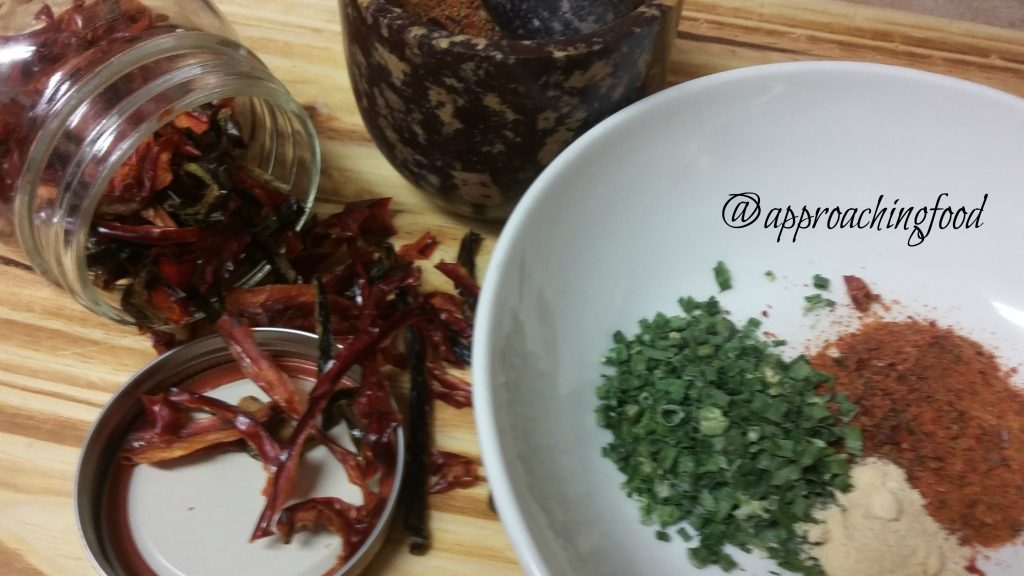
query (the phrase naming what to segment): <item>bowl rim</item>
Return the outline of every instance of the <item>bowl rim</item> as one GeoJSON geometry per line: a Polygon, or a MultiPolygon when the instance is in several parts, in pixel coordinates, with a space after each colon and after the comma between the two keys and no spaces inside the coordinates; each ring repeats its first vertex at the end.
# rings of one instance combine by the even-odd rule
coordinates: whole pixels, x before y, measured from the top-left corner
{"type": "Polygon", "coordinates": [[[528,189],[504,226],[494,248],[482,287],[476,313],[476,328],[472,350],[472,380],[474,384],[474,419],[482,457],[495,507],[519,563],[529,576],[548,576],[553,574],[527,526],[523,509],[515,499],[495,420],[492,391],[493,381],[492,352],[501,344],[487,328],[493,324],[503,305],[499,295],[501,286],[507,282],[509,254],[517,247],[535,212],[543,208],[542,203],[552,181],[580,154],[611,132],[667,102],[686,99],[688,95],[734,83],[741,83],[754,79],[789,74],[852,73],[927,83],[939,88],[975,93],[979,96],[1007,99],[1024,108],[1024,98],[977,82],[933,72],[893,65],[861,61],[813,60],[764,64],[723,71],[684,82],[647,97],[619,111],[592,128],[571,144],[547,167],[528,189]]]}

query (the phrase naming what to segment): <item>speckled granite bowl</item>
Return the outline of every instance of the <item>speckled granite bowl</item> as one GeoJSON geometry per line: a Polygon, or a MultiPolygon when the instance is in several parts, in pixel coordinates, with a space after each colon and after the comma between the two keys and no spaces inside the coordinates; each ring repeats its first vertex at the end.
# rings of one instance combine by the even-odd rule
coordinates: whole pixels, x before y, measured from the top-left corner
{"type": "Polygon", "coordinates": [[[674,38],[682,0],[647,0],[634,12],[597,31],[575,37],[548,41],[488,40],[450,33],[396,7],[397,0],[340,0],[349,73],[363,120],[379,148],[403,175],[449,210],[476,218],[501,219],[507,216],[530,183],[570,142],[605,117],[663,85],[667,58],[674,38]]]}

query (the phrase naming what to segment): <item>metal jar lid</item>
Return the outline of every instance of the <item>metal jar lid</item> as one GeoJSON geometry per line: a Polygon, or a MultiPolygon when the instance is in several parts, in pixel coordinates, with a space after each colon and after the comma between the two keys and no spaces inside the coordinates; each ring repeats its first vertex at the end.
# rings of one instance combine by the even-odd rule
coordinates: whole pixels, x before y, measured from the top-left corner
{"type": "MultiPolygon", "coordinates": [[[[143,414],[140,398],[211,374],[225,382],[209,392],[261,394],[253,383],[240,374],[229,376],[235,363],[222,338],[213,334],[163,354],[130,378],[108,403],[88,433],[76,473],[74,498],[80,536],[96,570],[105,576],[136,576],[163,575],[209,576],[233,573],[255,576],[282,574],[320,576],[336,562],[341,543],[336,535],[326,532],[296,534],[290,545],[273,536],[250,544],[248,540],[263,504],[262,488],[267,476],[260,462],[239,451],[203,451],[169,463],[124,465],[117,458],[125,437],[138,423],[143,414]]],[[[287,329],[259,328],[252,330],[256,343],[283,364],[306,365],[315,378],[318,339],[312,334],[287,329]]],[[[325,458],[314,453],[320,446],[305,452],[296,490],[305,490],[310,496],[362,497],[350,482],[340,465],[324,466],[325,458]],[[316,470],[306,475],[307,464],[316,470]]],[[[365,542],[333,576],[354,576],[363,570],[381,545],[395,511],[398,489],[392,489],[379,520],[365,542]]],[[[405,447],[404,434],[398,429],[395,486],[401,486],[405,447]]]]}

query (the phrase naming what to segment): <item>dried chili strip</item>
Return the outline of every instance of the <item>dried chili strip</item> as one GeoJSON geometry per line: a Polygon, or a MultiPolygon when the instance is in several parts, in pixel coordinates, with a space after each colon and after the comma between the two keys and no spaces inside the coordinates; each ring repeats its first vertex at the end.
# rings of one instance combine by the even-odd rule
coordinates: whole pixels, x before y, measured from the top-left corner
{"type": "Polygon", "coordinates": [[[211,120],[210,114],[199,110],[190,110],[176,116],[172,122],[173,126],[179,129],[186,129],[190,130],[197,135],[202,135],[209,129],[211,120]]]}
{"type": "Polygon", "coordinates": [[[343,543],[341,552],[337,563],[325,572],[325,576],[335,573],[355,552],[361,548],[372,531],[376,521],[375,511],[362,506],[355,506],[337,498],[321,497],[306,500],[289,506],[282,511],[275,526],[285,543],[289,543],[296,531],[325,526],[340,537],[343,543]]]}
{"type": "MultiPolygon", "coordinates": [[[[253,326],[269,326],[302,330],[308,332],[316,332],[315,312],[316,302],[315,286],[307,284],[274,284],[250,288],[242,288],[234,290],[226,297],[226,312],[246,321],[253,326]]],[[[350,300],[328,292],[327,297],[331,314],[332,332],[336,335],[341,335],[354,330],[354,320],[358,317],[359,307],[350,300]]]]}
{"type": "Polygon", "coordinates": [[[461,264],[450,262],[442,262],[435,265],[435,267],[453,282],[460,290],[465,291],[467,297],[478,298],[479,294],[479,287],[476,281],[461,264]]]}
{"type": "Polygon", "coordinates": [[[280,465],[275,473],[266,504],[251,538],[257,540],[274,534],[271,528],[274,519],[282,509],[289,496],[296,477],[301,453],[301,448],[312,432],[314,421],[323,411],[331,395],[344,375],[393,333],[405,325],[423,319],[423,312],[417,309],[406,309],[397,314],[381,327],[362,332],[336,353],[333,361],[319,378],[310,395],[308,406],[298,422],[289,443],[282,452],[280,465]]]}
{"type": "MultiPolygon", "coordinates": [[[[319,346],[318,369],[318,377],[323,375],[328,369],[332,363],[336,347],[333,338],[331,323],[331,316],[328,295],[320,277],[315,277],[314,283],[317,300],[316,304],[317,330],[319,346]]],[[[345,470],[350,481],[362,490],[365,504],[375,497],[369,488],[366,478],[363,464],[358,455],[339,444],[324,432],[319,430],[315,430],[316,437],[329,449],[345,470]]]]}
{"type": "Polygon", "coordinates": [[[426,300],[431,303],[438,312],[438,318],[444,326],[461,338],[467,339],[471,338],[473,329],[471,321],[465,315],[462,309],[463,302],[456,296],[449,293],[435,292],[427,295],[426,300]]]}
{"type": "Polygon", "coordinates": [[[225,425],[219,418],[211,417],[207,419],[217,421],[218,428],[200,433],[184,435],[167,440],[154,438],[150,439],[137,438],[127,440],[125,445],[121,452],[121,459],[132,464],[153,464],[173,460],[215,446],[237,441],[242,438],[239,432],[229,425],[225,425]]]}
{"type": "MultiPolygon", "coordinates": [[[[408,454],[420,460],[421,511],[424,536],[412,547],[423,552],[430,546],[425,507],[428,493],[471,486],[479,477],[473,460],[447,452],[440,457],[430,451],[429,415],[433,398],[463,408],[472,404],[470,383],[448,371],[452,366],[465,367],[472,334],[472,315],[466,299],[478,293],[472,260],[479,245],[465,238],[460,250],[460,262],[438,267],[452,277],[463,296],[421,290],[421,269],[412,262],[431,256],[436,247],[436,238],[426,233],[397,252],[385,239],[394,234],[386,198],[349,203],[340,213],[309,223],[303,231],[288,235],[279,245],[299,277],[314,279],[312,284],[273,284],[225,292],[225,316],[218,322],[239,324],[239,317],[251,325],[296,327],[321,334],[320,374],[302,412],[287,411],[297,422],[281,446],[265,489],[265,504],[251,536],[254,541],[279,531],[287,540],[302,523],[342,526],[330,516],[340,511],[320,498],[286,507],[296,481],[304,448],[313,440],[325,445],[345,469],[350,481],[363,490],[363,506],[353,507],[372,527],[395,484],[400,413],[396,410],[380,366],[382,360],[413,371],[419,392],[412,397],[408,454]],[[319,427],[343,419],[348,422],[358,449],[349,451],[319,427]],[[418,336],[419,344],[415,363],[394,335],[403,329],[418,336]],[[426,433],[417,433],[414,413],[425,411],[426,433]],[[363,369],[360,384],[344,377],[357,365],[363,369]],[[416,439],[428,439],[418,450],[416,439]],[[330,404],[332,417],[324,410],[330,404]]],[[[269,209],[278,202],[275,188],[257,182],[239,184],[249,196],[243,201],[269,209]]],[[[175,286],[180,278],[190,276],[167,254],[175,286]]]]}
{"type": "Polygon", "coordinates": [[[400,418],[377,360],[371,357],[362,363],[362,386],[351,404],[354,418],[359,421],[363,439],[362,446],[367,476],[377,477],[380,485],[379,494],[384,495],[390,493],[397,457],[397,441],[398,425],[400,418]]]}
{"type": "Polygon", "coordinates": [[[141,398],[147,419],[152,424],[152,433],[159,438],[170,438],[179,433],[188,422],[189,418],[176,404],[168,398],[167,393],[157,395],[145,395],[141,398]]]}
{"type": "Polygon", "coordinates": [[[351,483],[361,489],[365,503],[376,499],[376,495],[370,490],[363,465],[358,455],[341,445],[324,431],[316,429],[314,433],[315,438],[325,446],[344,468],[351,483]]]}
{"type": "Polygon", "coordinates": [[[430,456],[430,473],[435,479],[430,489],[430,493],[434,494],[447,492],[456,489],[465,489],[473,487],[480,481],[479,468],[478,464],[470,458],[456,453],[444,451],[432,450],[430,456]]]}
{"type": "Polygon", "coordinates": [[[201,230],[197,227],[187,227],[171,228],[149,225],[140,225],[136,226],[123,224],[111,221],[94,222],[94,230],[97,236],[106,239],[155,246],[163,246],[177,244],[193,243],[199,241],[201,237],[201,230]]]}
{"type": "Polygon", "coordinates": [[[280,458],[281,447],[270,433],[254,418],[237,407],[221,400],[209,396],[175,388],[171,388],[166,394],[167,399],[182,406],[198,409],[212,413],[217,417],[231,424],[260,457],[268,472],[272,473],[280,458]]]}
{"type": "MultiPolygon", "coordinates": [[[[165,393],[152,397],[144,397],[143,402],[163,404],[161,410],[147,411],[151,427],[131,433],[126,437],[121,453],[122,460],[136,464],[161,462],[181,457],[216,445],[233,442],[241,439],[239,432],[233,428],[232,424],[216,417],[208,417],[189,421],[179,428],[175,434],[166,434],[170,426],[162,420],[168,418],[179,419],[185,416],[178,405],[167,399],[165,393]]],[[[262,404],[257,410],[246,413],[256,422],[263,423],[267,421],[280,411],[273,403],[262,404]]]]}
{"type": "Polygon", "coordinates": [[[398,257],[407,261],[422,260],[430,258],[433,254],[439,245],[437,238],[431,232],[425,232],[416,240],[400,247],[397,253],[398,257]]]}
{"type": "Polygon", "coordinates": [[[306,407],[306,400],[284,372],[278,367],[269,354],[259,348],[252,336],[251,329],[240,324],[235,318],[225,314],[217,321],[216,326],[244,375],[249,378],[289,415],[297,419],[302,415],[306,407]]]}
{"type": "Polygon", "coordinates": [[[433,388],[432,393],[436,398],[457,409],[472,407],[472,388],[468,382],[451,374],[437,362],[432,362],[428,364],[429,375],[440,386],[433,388]]]}

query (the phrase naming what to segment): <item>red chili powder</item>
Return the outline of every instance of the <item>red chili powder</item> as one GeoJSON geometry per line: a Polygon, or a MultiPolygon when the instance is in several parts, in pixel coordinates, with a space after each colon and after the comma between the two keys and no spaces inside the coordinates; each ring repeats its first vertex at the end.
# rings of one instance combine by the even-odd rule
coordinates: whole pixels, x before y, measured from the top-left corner
{"type": "Polygon", "coordinates": [[[1024,525],[1024,394],[1009,382],[1009,372],[1001,368],[992,353],[979,344],[931,321],[910,320],[897,322],[873,321],[835,341],[810,359],[815,369],[835,375],[835,386],[859,407],[853,423],[862,429],[865,455],[889,459],[906,470],[910,483],[924,495],[930,515],[969,545],[995,547],[1016,539],[1024,525]]]}
{"type": "Polygon", "coordinates": [[[403,0],[403,5],[406,10],[425,20],[434,20],[447,30],[452,33],[492,39],[500,36],[500,32],[483,5],[480,0],[403,0]]]}

